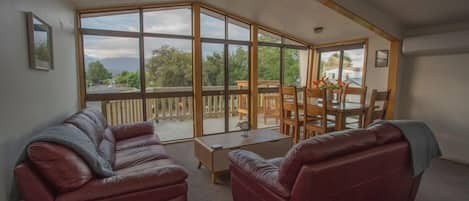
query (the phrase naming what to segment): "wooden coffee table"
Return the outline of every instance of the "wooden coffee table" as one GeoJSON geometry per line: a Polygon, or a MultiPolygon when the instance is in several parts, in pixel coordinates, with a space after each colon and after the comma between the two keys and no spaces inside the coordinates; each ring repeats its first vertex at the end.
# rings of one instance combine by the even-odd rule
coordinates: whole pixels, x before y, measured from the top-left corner
{"type": "Polygon", "coordinates": [[[229,163],[228,153],[233,150],[242,149],[251,151],[267,159],[278,157],[283,157],[292,146],[292,137],[284,135],[275,130],[267,129],[258,129],[249,131],[248,136],[244,138],[242,135],[244,131],[199,137],[195,138],[195,155],[199,162],[199,169],[203,164],[211,173],[211,182],[215,184],[218,175],[225,173],[229,170],[229,163]],[[212,147],[214,145],[221,145],[222,147],[216,149],[212,147]]]}

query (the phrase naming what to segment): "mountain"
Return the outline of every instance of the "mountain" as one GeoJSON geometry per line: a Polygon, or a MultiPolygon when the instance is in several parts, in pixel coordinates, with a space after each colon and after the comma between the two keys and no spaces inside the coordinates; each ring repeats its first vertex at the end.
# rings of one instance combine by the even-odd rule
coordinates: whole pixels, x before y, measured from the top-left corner
{"type": "Polygon", "coordinates": [[[88,64],[92,62],[94,62],[98,60],[103,64],[105,68],[109,70],[113,75],[114,76],[122,72],[123,71],[129,71],[129,72],[138,70],[139,68],[139,60],[138,58],[130,57],[108,58],[100,59],[92,57],[86,56],[85,57],[84,63],[86,64],[86,69],[88,68],[88,64]]]}

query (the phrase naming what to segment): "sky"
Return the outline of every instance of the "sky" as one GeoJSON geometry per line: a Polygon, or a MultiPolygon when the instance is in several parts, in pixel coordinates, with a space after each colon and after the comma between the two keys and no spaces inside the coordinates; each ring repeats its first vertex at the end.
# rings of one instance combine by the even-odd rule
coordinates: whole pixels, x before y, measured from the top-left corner
{"type": "MultiPolygon", "coordinates": [[[[175,34],[192,36],[192,30],[191,24],[192,20],[190,8],[181,8],[177,9],[167,9],[151,10],[144,12],[144,17],[143,26],[144,32],[152,33],[175,34]]],[[[138,38],[109,37],[84,35],[84,39],[85,55],[97,59],[128,57],[133,57],[138,58],[138,38]]],[[[140,29],[138,12],[115,15],[107,15],[95,17],[84,17],[81,22],[83,28],[120,31],[138,32],[140,29]]],[[[151,57],[151,51],[165,45],[169,45],[186,52],[192,51],[192,41],[185,39],[167,39],[150,37],[146,37],[144,41],[145,58],[151,57]]],[[[207,14],[201,14],[201,31],[202,37],[211,38],[224,38],[224,20],[216,17],[213,13],[206,11],[207,14]]],[[[249,29],[240,26],[232,19],[228,25],[229,35],[229,39],[238,40],[249,40],[249,29]]],[[[209,55],[217,51],[217,45],[206,45],[203,55],[209,55]]]]}

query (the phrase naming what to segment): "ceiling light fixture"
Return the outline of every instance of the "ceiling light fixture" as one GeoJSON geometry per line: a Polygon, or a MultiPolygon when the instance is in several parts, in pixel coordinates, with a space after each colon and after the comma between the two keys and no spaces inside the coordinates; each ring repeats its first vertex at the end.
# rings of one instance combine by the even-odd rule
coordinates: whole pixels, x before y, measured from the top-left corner
{"type": "Polygon", "coordinates": [[[314,29],[314,33],[319,34],[323,32],[324,28],[325,27],[319,26],[321,27],[315,27],[314,29]]]}

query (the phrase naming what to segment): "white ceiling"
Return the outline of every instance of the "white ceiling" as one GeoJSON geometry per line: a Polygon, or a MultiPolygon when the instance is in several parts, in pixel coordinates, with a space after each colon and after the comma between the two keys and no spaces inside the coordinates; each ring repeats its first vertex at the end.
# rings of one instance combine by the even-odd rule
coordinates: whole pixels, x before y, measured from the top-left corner
{"type": "MultiPolygon", "coordinates": [[[[221,0],[200,0],[200,1],[261,24],[275,29],[282,32],[289,34],[313,44],[319,44],[346,40],[373,36],[374,33],[332,10],[324,6],[316,0],[221,0]],[[326,29],[320,34],[314,34],[313,29],[318,26],[322,26],[326,29]]],[[[71,2],[77,9],[103,7],[110,6],[143,4],[163,2],[169,2],[162,0],[66,0],[71,2]]],[[[175,2],[181,2],[181,0],[175,0],[175,2]]]]}
{"type": "Polygon", "coordinates": [[[403,25],[407,28],[413,28],[425,26],[437,25],[460,22],[469,20],[469,0],[366,0],[368,3],[398,19],[402,25],[403,25]]]}

